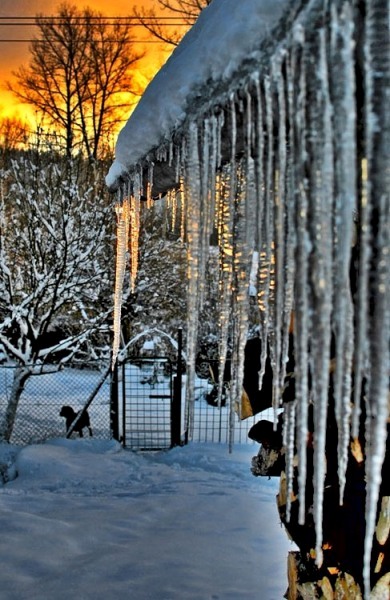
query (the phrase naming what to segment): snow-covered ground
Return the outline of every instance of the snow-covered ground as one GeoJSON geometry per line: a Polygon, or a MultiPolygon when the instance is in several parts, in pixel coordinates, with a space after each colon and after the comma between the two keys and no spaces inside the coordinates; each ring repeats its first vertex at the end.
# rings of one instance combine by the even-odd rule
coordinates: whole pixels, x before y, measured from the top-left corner
{"type": "Polygon", "coordinates": [[[18,476],[0,488],[0,595],[3,600],[57,600],[75,598],[102,600],[121,598],[136,600],[281,600],[287,587],[286,566],[287,552],[293,548],[280,524],[276,507],[277,479],[255,478],[250,471],[250,460],[257,450],[257,445],[238,445],[230,455],[225,444],[194,444],[164,452],[138,453],[123,449],[117,442],[85,438],[68,440],[57,438],[44,444],[27,446],[22,449],[7,445],[0,446],[0,463],[16,459],[9,474],[18,476]]]}

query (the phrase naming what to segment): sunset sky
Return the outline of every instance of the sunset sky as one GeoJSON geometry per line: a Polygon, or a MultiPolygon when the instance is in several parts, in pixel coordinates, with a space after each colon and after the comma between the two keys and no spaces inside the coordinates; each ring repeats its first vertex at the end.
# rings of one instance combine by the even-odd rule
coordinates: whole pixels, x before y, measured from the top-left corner
{"type": "MultiPolygon", "coordinates": [[[[4,17],[33,17],[39,13],[49,16],[56,15],[63,0],[0,0],[0,23],[0,118],[4,116],[15,115],[23,119],[29,115],[29,107],[18,105],[14,96],[4,88],[6,81],[12,80],[12,71],[17,70],[22,64],[27,66],[29,59],[29,42],[23,42],[1,41],[2,40],[29,39],[36,33],[35,27],[19,25],[5,25],[4,17]]],[[[159,8],[157,0],[143,0],[139,2],[135,0],[87,0],[70,1],[80,10],[89,7],[109,16],[127,16],[132,15],[133,7],[137,5],[138,9],[159,8]]],[[[169,55],[159,43],[147,43],[142,45],[137,43],[134,49],[146,51],[146,56],[140,64],[140,79],[145,86],[160,67],[167,59],[169,55]]],[[[145,32],[142,27],[135,27],[136,38],[145,38],[145,32]]]]}

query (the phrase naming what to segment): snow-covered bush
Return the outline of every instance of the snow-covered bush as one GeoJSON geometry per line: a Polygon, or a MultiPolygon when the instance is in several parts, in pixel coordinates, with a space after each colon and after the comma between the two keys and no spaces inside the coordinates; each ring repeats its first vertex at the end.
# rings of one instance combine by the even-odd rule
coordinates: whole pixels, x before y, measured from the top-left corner
{"type": "Polygon", "coordinates": [[[6,414],[0,429],[0,436],[8,440],[11,434],[19,397],[29,376],[55,368],[91,346],[91,340],[107,346],[109,317],[112,303],[112,209],[107,198],[99,166],[88,165],[80,158],[68,159],[54,154],[26,152],[15,154],[0,170],[1,201],[0,208],[0,348],[8,359],[18,364],[6,414]]]}

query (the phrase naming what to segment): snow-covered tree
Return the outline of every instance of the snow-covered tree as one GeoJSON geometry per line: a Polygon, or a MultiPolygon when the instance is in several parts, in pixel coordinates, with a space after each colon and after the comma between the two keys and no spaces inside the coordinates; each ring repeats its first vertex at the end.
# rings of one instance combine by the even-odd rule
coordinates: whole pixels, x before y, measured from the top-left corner
{"type": "Polygon", "coordinates": [[[142,211],[140,236],[141,236],[138,273],[134,293],[127,292],[127,298],[123,307],[123,320],[124,334],[126,342],[144,330],[157,327],[175,338],[178,327],[182,327],[185,319],[186,303],[186,281],[185,248],[179,236],[171,231],[169,223],[171,215],[164,200],[157,200],[151,210],[142,211]]]}
{"type": "Polygon", "coordinates": [[[82,159],[67,159],[52,155],[33,153],[21,153],[10,158],[8,166],[0,170],[0,349],[7,360],[15,364],[13,385],[4,419],[0,426],[0,438],[10,440],[19,399],[26,381],[30,376],[58,369],[86,346],[93,335],[107,329],[112,300],[112,254],[110,249],[112,242],[112,210],[105,195],[100,167],[86,169],[82,159]]]}
{"type": "MultiPolygon", "coordinates": [[[[139,251],[139,267],[134,292],[129,291],[128,280],[125,285],[122,315],[122,324],[125,344],[145,330],[159,329],[176,340],[178,328],[183,328],[184,342],[186,338],[186,319],[188,278],[186,258],[187,247],[181,236],[179,214],[174,215],[175,211],[166,199],[160,199],[155,201],[151,208],[142,212],[139,251]]],[[[215,246],[210,251],[205,274],[203,307],[199,325],[199,346],[214,346],[218,333],[218,250],[215,246]]],[[[165,352],[164,339],[162,339],[163,346],[156,351],[165,352]]],[[[134,344],[131,351],[137,352],[138,346],[134,344]]]]}

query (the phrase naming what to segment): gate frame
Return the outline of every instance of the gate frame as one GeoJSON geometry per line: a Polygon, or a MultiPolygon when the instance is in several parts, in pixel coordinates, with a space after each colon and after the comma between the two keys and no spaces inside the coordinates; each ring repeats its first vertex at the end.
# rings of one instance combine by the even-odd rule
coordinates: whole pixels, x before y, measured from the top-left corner
{"type": "MultiPolygon", "coordinates": [[[[181,413],[182,391],[182,336],[180,329],[178,339],[178,352],[177,371],[175,375],[174,370],[174,363],[167,357],[163,356],[141,357],[128,357],[119,364],[116,362],[112,370],[111,378],[110,401],[110,426],[112,438],[120,442],[126,448],[125,421],[126,392],[124,375],[122,381],[123,394],[122,399],[123,404],[122,409],[122,436],[119,435],[119,420],[120,416],[119,405],[119,368],[124,369],[126,364],[139,360],[151,362],[155,360],[162,359],[170,365],[171,373],[171,381],[169,398],[170,424],[170,448],[183,445],[181,430],[181,413]]],[[[156,450],[159,448],[152,448],[150,450],[156,450]]],[[[147,448],[142,450],[148,450],[147,448]]]]}

